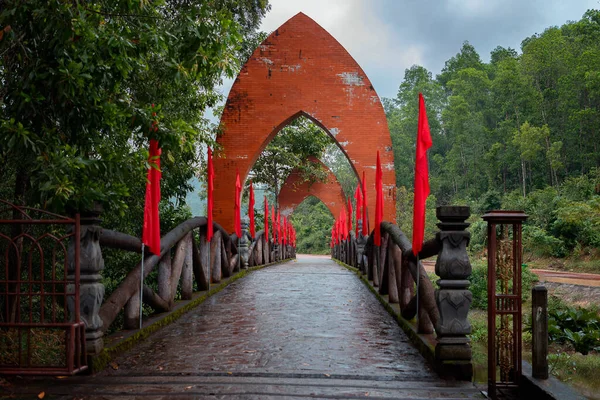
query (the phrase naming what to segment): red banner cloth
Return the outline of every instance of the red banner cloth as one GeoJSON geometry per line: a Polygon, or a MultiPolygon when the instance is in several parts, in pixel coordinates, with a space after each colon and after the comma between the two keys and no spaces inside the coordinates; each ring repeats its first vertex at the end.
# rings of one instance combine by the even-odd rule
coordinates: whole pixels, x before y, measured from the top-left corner
{"type": "Polygon", "coordinates": [[[363,222],[362,231],[363,235],[365,236],[369,235],[368,223],[367,216],[367,201],[366,180],[366,176],[365,171],[363,171],[362,190],[362,203],[363,207],[362,218],[362,224],[363,222]]]}
{"type": "Polygon", "coordinates": [[[234,214],[234,224],[235,232],[238,238],[241,238],[242,234],[241,227],[241,184],[240,180],[239,171],[236,171],[235,193],[234,214]]]}
{"type": "Polygon", "coordinates": [[[265,238],[268,243],[269,240],[269,214],[267,197],[265,195],[264,197],[264,226],[265,238]]]}
{"type": "Polygon", "coordinates": [[[352,224],[353,210],[351,200],[352,199],[348,198],[348,206],[347,225],[347,234],[349,237],[349,234],[352,230],[352,224]]]}
{"type": "Polygon", "coordinates": [[[282,243],[281,232],[281,223],[280,216],[280,212],[278,209],[276,218],[277,234],[277,243],[280,245],[282,243]]]}
{"type": "Polygon", "coordinates": [[[283,217],[283,222],[282,220],[283,228],[283,233],[282,237],[283,245],[285,246],[287,243],[287,221],[286,217],[283,217]]]}
{"type": "Polygon", "coordinates": [[[249,221],[250,227],[249,227],[251,238],[254,239],[255,235],[255,222],[254,209],[255,201],[252,181],[250,182],[249,195],[249,208],[248,212],[249,216],[249,221]]]}
{"type": "Polygon", "coordinates": [[[380,160],[380,154],[378,150],[377,152],[376,180],[375,184],[376,188],[376,205],[375,212],[374,243],[377,247],[381,245],[381,235],[380,226],[383,219],[383,199],[382,176],[382,172],[380,160]]]}
{"type": "Polygon", "coordinates": [[[332,226],[331,233],[330,248],[333,248],[334,246],[335,229],[335,222],[332,226]]]}
{"type": "Polygon", "coordinates": [[[208,148],[207,173],[207,241],[210,242],[213,236],[213,200],[214,178],[214,172],[212,156],[212,151],[210,147],[208,148]]]}
{"type": "Polygon", "coordinates": [[[428,173],[427,151],[432,145],[432,141],[426,113],[425,101],[421,93],[419,93],[419,108],[418,127],[416,149],[414,188],[413,230],[412,252],[416,256],[422,248],[424,236],[426,200],[430,192],[428,173]]]}
{"type": "MultiPolygon", "coordinates": [[[[358,239],[359,233],[359,221],[361,218],[362,197],[360,184],[358,184],[356,189],[354,196],[354,197],[356,201],[356,213],[355,220],[356,218],[355,234],[358,239]]],[[[363,223],[364,225],[364,220],[363,223]]]]}
{"type": "Polygon", "coordinates": [[[144,218],[142,237],[142,241],[150,250],[154,254],[160,256],[160,230],[159,205],[161,197],[160,186],[161,175],[160,164],[160,160],[161,150],[158,146],[158,142],[154,139],[150,139],[148,163],[150,164],[147,175],[147,181],[145,197],[144,218]]]}

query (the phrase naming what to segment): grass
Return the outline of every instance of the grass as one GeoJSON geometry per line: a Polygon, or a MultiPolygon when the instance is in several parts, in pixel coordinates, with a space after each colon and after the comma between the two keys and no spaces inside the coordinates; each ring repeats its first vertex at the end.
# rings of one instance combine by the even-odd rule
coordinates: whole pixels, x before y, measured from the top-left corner
{"type": "Polygon", "coordinates": [[[600,274],[600,250],[594,249],[590,250],[584,251],[566,258],[535,258],[529,259],[525,262],[532,268],[543,269],[548,269],[565,271],[589,273],[596,273],[600,274]]]}
{"type": "MultiPolygon", "coordinates": [[[[600,399],[600,381],[597,377],[600,369],[600,353],[592,352],[585,356],[576,352],[568,345],[550,344],[548,360],[550,374],[571,386],[585,397],[593,399],[600,399]]],[[[478,383],[487,383],[487,346],[488,342],[487,325],[487,310],[471,309],[468,316],[472,326],[472,332],[470,336],[473,355],[474,381],[478,383]]],[[[523,359],[531,363],[532,358],[531,351],[531,334],[523,331],[523,359]]],[[[531,302],[522,304],[524,322],[531,309],[531,302]]]]}

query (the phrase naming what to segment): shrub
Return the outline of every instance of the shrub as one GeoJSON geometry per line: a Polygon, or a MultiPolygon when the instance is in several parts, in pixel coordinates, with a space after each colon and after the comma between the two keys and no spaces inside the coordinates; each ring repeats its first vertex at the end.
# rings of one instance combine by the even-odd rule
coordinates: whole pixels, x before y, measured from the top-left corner
{"type": "Polygon", "coordinates": [[[540,257],[546,256],[561,257],[565,257],[567,254],[567,250],[563,241],[553,236],[548,235],[545,230],[536,226],[526,225],[523,228],[523,246],[524,252],[530,252],[534,255],[540,257]]]}
{"type": "MultiPolygon", "coordinates": [[[[469,278],[470,284],[469,288],[473,295],[472,308],[487,309],[487,264],[480,262],[474,262],[472,273],[469,278]]],[[[522,301],[525,302],[531,297],[531,288],[533,287],[534,283],[538,281],[538,277],[525,266],[522,269],[522,301]]]]}

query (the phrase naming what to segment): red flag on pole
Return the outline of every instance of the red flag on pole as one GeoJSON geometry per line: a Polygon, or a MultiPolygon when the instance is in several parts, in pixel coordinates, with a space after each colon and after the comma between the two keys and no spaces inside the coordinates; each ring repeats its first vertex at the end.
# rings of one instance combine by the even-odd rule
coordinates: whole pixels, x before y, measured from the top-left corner
{"type": "Polygon", "coordinates": [[[365,171],[363,171],[362,190],[362,200],[363,198],[362,205],[363,203],[362,222],[363,222],[362,231],[363,235],[365,236],[369,235],[368,223],[367,216],[367,201],[366,180],[366,176],[365,171]]]}
{"type": "MultiPolygon", "coordinates": [[[[360,184],[358,184],[356,189],[354,197],[355,197],[356,203],[356,213],[355,220],[356,218],[355,234],[358,239],[359,231],[359,223],[358,223],[361,218],[362,197],[360,184]]],[[[363,223],[364,225],[364,220],[363,223]]]]}
{"type": "Polygon", "coordinates": [[[265,195],[264,197],[264,226],[265,236],[267,243],[269,240],[269,214],[267,197],[265,195]]]}
{"type": "Polygon", "coordinates": [[[432,141],[426,113],[426,109],[424,99],[421,93],[419,93],[419,111],[415,166],[414,189],[413,229],[412,252],[416,256],[422,248],[424,236],[426,200],[430,192],[428,174],[427,150],[432,146],[432,141]]]}
{"type": "Polygon", "coordinates": [[[146,187],[142,241],[150,250],[154,254],[160,256],[160,234],[159,205],[161,197],[160,188],[161,173],[160,166],[160,160],[161,150],[158,146],[158,142],[154,139],[150,139],[150,144],[148,162],[150,165],[147,175],[147,183],[146,187]]]}
{"type": "Polygon", "coordinates": [[[214,173],[212,155],[212,151],[210,147],[208,147],[207,174],[207,236],[206,240],[209,242],[211,241],[213,234],[213,203],[214,173]]]}
{"type": "Polygon", "coordinates": [[[377,155],[376,178],[376,197],[375,220],[375,225],[374,229],[375,233],[374,239],[374,243],[377,247],[381,245],[381,235],[380,226],[383,219],[383,199],[382,176],[382,172],[380,160],[380,154],[378,150],[377,155]]]}
{"type": "Polygon", "coordinates": [[[255,228],[254,207],[255,203],[253,187],[252,181],[250,182],[249,197],[249,208],[248,215],[249,213],[250,233],[250,234],[253,240],[255,236],[255,228]]]}
{"type": "Polygon", "coordinates": [[[235,194],[234,217],[235,232],[238,238],[241,238],[242,234],[241,229],[241,184],[240,180],[239,171],[236,171],[235,194]]]}
{"type": "Polygon", "coordinates": [[[277,210],[276,222],[277,230],[277,243],[280,244],[282,243],[281,232],[281,225],[280,214],[280,210],[277,210]]]}
{"type": "Polygon", "coordinates": [[[277,229],[276,222],[276,216],[274,206],[273,204],[271,207],[271,218],[272,234],[272,238],[275,244],[276,238],[277,229]]]}
{"type": "Polygon", "coordinates": [[[348,235],[349,237],[351,230],[352,232],[352,222],[353,210],[351,200],[352,199],[348,198],[348,206],[347,225],[348,235]]]}
{"type": "Polygon", "coordinates": [[[335,223],[332,225],[331,234],[330,248],[332,248],[334,247],[335,235],[335,223]]]}

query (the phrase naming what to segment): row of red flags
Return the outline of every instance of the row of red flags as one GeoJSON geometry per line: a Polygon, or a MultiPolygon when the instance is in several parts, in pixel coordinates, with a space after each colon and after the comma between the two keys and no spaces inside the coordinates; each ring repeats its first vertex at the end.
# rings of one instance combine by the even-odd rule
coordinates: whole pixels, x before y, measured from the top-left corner
{"type": "MultiPolygon", "coordinates": [[[[413,225],[413,233],[412,250],[414,255],[418,254],[422,248],[424,236],[426,200],[430,192],[428,175],[427,151],[432,145],[430,131],[427,119],[424,98],[420,92],[419,97],[419,110],[415,167],[414,190],[413,225]]],[[[383,194],[382,171],[379,151],[377,151],[377,158],[375,184],[376,194],[375,212],[374,243],[377,247],[381,245],[381,233],[380,226],[383,221],[383,194]]],[[[352,203],[348,198],[347,215],[342,210],[332,227],[330,247],[338,244],[343,240],[347,240],[352,227],[352,203]]],[[[367,205],[365,172],[363,171],[362,185],[358,185],[355,192],[356,206],[356,236],[358,236],[358,223],[360,219],[362,208],[362,235],[369,235],[366,213],[367,205]]]]}
{"type": "MultiPolygon", "coordinates": [[[[412,251],[416,256],[421,249],[424,237],[425,215],[425,204],[430,191],[428,176],[427,149],[431,148],[432,142],[426,112],[424,97],[419,93],[419,111],[415,166],[412,251]]],[[[160,186],[161,173],[160,166],[161,151],[156,140],[151,138],[148,162],[150,166],[147,176],[142,241],[153,254],[160,255],[160,224],[158,208],[161,199],[160,186]]],[[[383,194],[382,173],[379,150],[377,156],[375,186],[376,190],[374,244],[379,247],[381,243],[380,225],[383,220],[383,194]]],[[[273,206],[271,212],[271,223],[279,243],[296,245],[296,233],[294,228],[285,217],[281,220],[279,210],[276,217],[273,206]]],[[[348,199],[347,216],[342,212],[332,227],[331,246],[347,239],[352,228],[352,202],[348,199]]],[[[356,234],[358,237],[358,222],[362,213],[362,234],[368,236],[366,182],[365,172],[363,171],[362,185],[358,185],[355,192],[356,208],[356,234]]],[[[213,234],[213,201],[214,173],[212,157],[212,150],[208,147],[207,200],[207,240],[211,241],[213,234]]],[[[238,171],[236,175],[235,214],[235,231],[237,236],[241,238],[241,192],[242,188],[238,171]]],[[[254,198],[253,186],[251,181],[249,193],[250,236],[255,237],[254,198]]],[[[269,213],[267,200],[265,195],[264,204],[264,221],[266,238],[269,239],[269,213]]],[[[153,130],[157,131],[157,126],[153,122],[153,130]]],[[[153,118],[157,113],[153,112],[153,118]]]]}
{"type": "MultiPolygon", "coordinates": [[[[148,162],[150,166],[148,171],[145,202],[142,241],[153,254],[160,255],[160,227],[158,207],[160,200],[160,181],[161,177],[160,164],[160,158],[161,150],[156,139],[151,139],[148,162]]],[[[296,230],[286,217],[281,218],[279,210],[275,216],[275,208],[271,210],[271,225],[274,230],[273,234],[279,244],[287,244],[296,245],[296,230]]],[[[212,156],[212,150],[208,147],[207,198],[207,241],[211,240],[214,232],[213,227],[213,202],[214,172],[212,156]]],[[[234,221],[235,231],[238,237],[242,237],[241,222],[241,187],[239,170],[236,174],[236,184],[234,221]]],[[[249,226],[251,238],[255,236],[255,216],[254,211],[255,199],[252,181],[249,190],[249,226]]],[[[266,195],[264,199],[265,213],[265,222],[264,227],[266,239],[269,240],[269,220],[268,203],[266,195]]]]}

